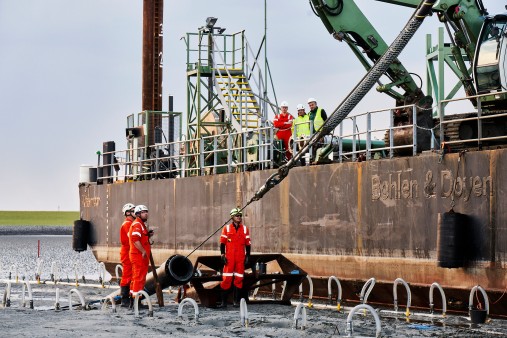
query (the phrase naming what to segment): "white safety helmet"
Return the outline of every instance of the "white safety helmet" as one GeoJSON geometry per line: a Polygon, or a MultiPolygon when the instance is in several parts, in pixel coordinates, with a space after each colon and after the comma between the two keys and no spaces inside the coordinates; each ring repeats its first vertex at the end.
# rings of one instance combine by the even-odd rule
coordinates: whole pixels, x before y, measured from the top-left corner
{"type": "Polygon", "coordinates": [[[298,104],[296,108],[297,108],[298,112],[300,110],[304,110],[305,109],[303,105],[304,104],[298,104]]]}
{"type": "Polygon", "coordinates": [[[307,102],[307,103],[316,102],[316,99],[312,97],[310,97],[307,102]]]}
{"type": "Polygon", "coordinates": [[[242,215],[241,209],[239,208],[233,208],[230,212],[230,216],[241,215],[242,215]]]}
{"type": "Polygon", "coordinates": [[[126,212],[129,211],[130,211],[135,208],[135,205],[131,203],[128,203],[124,205],[122,209],[123,214],[126,215],[126,212]]]}
{"type": "Polygon", "coordinates": [[[148,211],[148,208],[144,205],[137,205],[134,210],[135,214],[137,214],[141,212],[142,211],[148,211]]]}
{"type": "Polygon", "coordinates": [[[288,107],[288,102],[287,101],[283,101],[281,104],[281,107],[288,107]]]}

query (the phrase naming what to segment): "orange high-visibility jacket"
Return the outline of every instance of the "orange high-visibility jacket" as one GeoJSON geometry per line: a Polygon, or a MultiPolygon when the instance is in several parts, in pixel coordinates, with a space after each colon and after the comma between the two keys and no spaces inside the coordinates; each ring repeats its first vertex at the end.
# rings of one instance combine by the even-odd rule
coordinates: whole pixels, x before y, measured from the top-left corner
{"type": "Polygon", "coordinates": [[[240,224],[237,231],[232,223],[227,225],[222,229],[222,233],[220,239],[220,243],[225,244],[226,256],[228,260],[244,260],[245,256],[245,247],[251,245],[249,230],[244,224],[240,224]]]}
{"type": "Polygon", "coordinates": [[[132,222],[131,218],[127,217],[123,223],[120,229],[120,240],[121,244],[120,257],[123,261],[123,257],[127,256],[128,258],[130,245],[129,236],[130,229],[133,221],[132,222]]]}
{"type": "Polygon", "coordinates": [[[151,250],[151,246],[149,242],[148,230],[146,226],[142,220],[139,217],[132,223],[129,234],[130,242],[130,254],[137,254],[141,255],[141,252],[137,249],[133,243],[140,240],[142,246],[146,251],[147,257],[149,257],[151,250]]]}

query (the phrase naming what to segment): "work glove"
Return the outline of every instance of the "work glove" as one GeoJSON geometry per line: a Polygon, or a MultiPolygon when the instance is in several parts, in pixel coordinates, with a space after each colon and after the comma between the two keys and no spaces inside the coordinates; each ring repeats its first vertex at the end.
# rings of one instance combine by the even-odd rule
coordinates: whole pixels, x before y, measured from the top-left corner
{"type": "Polygon", "coordinates": [[[226,254],[222,254],[221,256],[221,260],[224,265],[227,265],[227,259],[225,255],[226,254]]]}
{"type": "Polygon", "coordinates": [[[248,255],[245,256],[244,264],[245,266],[249,264],[250,256],[248,255]]]}

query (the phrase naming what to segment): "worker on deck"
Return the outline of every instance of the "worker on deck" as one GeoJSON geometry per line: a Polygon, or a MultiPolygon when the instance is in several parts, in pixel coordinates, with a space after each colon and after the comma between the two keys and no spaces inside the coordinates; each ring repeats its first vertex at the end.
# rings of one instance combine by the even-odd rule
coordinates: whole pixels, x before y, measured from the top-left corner
{"type": "Polygon", "coordinates": [[[220,239],[220,246],[221,258],[224,265],[222,274],[223,279],[220,285],[222,290],[221,299],[221,307],[227,307],[227,297],[232,284],[234,283],[234,305],[239,306],[240,297],[243,286],[243,282],[245,266],[249,264],[251,248],[251,242],[248,228],[242,224],[242,214],[240,208],[234,208],[229,212],[233,222],[223,227],[220,239]]]}
{"type": "Polygon", "coordinates": [[[278,129],[276,136],[278,139],[283,141],[283,145],[285,153],[286,159],[289,160],[293,156],[289,150],[289,141],[292,134],[291,130],[293,122],[293,117],[288,111],[288,104],[285,100],[281,104],[281,113],[275,116],[273,123],[274,127],[278,129]]]}
{"type": "MultiPolygon", "coordinates": [[[[327,119],[327,114],[324,109],[318,107],[317,104],[316,99],[312,97],[308,99],[308,103],[310,110],[308,114],[311,122],[311,135],[312,135],[320,130],[324,123],[327,119]]],[[[320,146],[312,146],[311,161],[316,161],[317,150],[320,146]]],[[[321,142],[324,138],[320,138],[321,142]]]]}
{"type": "Polygon", "coordinates": [[[144,205],[137,205],[134,210],[136,218],[132,225],[129,233],[130,243],[130,258],[132,265],[132,281],[130,293],[132,298],[136,296],[138,292],[142,291],[144,288],[150,260],[151,250],[150,239],[153,235],[153,230],[149,230],[146,223],[148,219],[148,208],[144,205]]]}
{"type": "MultiPolygon", "coordinates": [[[[301,149],[306,140],[310,137],[310,117],[305,111],[305,107],[301,103],[296,106],[298,112],[298,116],[294,119],[294,123],[292,125],[292,138],[297,144],[296,150],[301,149]]],[[[306,165],[306,161],[304,157],[301,157],[301,165],[306,165]]]]}
{"type": "MultiPolygon", "coordinates": [[[[297,104],[297,110],[298,116],[294,120],[292,130],[293,138],[294,142],[297,142],[297,150],[301,149],[304,143],[310,136],[310,124],[309,115],[305,111],[303,104],[297,104]]],[[[301,164],[304,165],[306,164],[305,158],[301,156],[301,164]]]]}
{"type": "Polygon", "coordinates": [[[125,219],[120,229],[120,240],[121,244],[120,255],[120,259],[122,266],[122,275],[120,283],[121,297],[121,307],[128,307],[130,303],[130,286],[132,278],[132,267],[129,255],[130,249],[129,233],[132,223],[135,219],[134,215],[134,211],[135,205],[131,203],[127,203],[122,207],[122,212],[125,217],[125,219]]]}
{"type": "Polygon", "coordinates": [[[324,123],[327,119],[327,114],[324,109],[317,107],[317,103],[315,98],[310,98],[308,99],[308,103],[310,110],[310,112],[308,113],[310,121],[313,121],[313,129],[311,130],[312,134],[319,131],[324,123]]]}

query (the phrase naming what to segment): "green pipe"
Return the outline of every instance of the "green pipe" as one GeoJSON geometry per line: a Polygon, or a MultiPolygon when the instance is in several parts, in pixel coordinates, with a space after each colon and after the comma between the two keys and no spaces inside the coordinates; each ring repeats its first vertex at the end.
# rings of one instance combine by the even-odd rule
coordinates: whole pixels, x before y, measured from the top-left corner
{"type": "MultiPolygon", "coordinates": [[[[343,151],[352,151],[354,140],[352,139],[341,139],[342,147],[343,151]]],[[[371,140],[371,149],[381,148],[385,147],[385,142],[380,140],[371,140]]],[[[365,150],[366,148],[366,140],[355,140],[356,147],[356,151],[361,150],[365,150]]]]}

